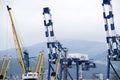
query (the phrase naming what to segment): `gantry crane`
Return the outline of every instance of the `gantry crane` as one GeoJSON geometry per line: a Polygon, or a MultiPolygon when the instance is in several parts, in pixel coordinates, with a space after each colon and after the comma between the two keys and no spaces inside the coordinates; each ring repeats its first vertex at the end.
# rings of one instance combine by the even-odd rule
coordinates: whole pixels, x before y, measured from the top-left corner
{"type": "Polygon", "coordinates": [[[120,61],[120,36],[116,34],[114,22],[114,16],[112,11],[112,7],[111,0],[103,0],[102,7],[103,5],[103,13],[104,23],[106,34],[106,39],[108,52],[107,59],[107,76],[106,80],[110,80],[110,65],[112,67],[115,73],[119,79],[120,79],[120,78],[117,72],[113,66],[111,62],[112,61],[120,61]]]}
{"type": "Polygon", "coordinates": [[[38,73],[36,72],[31,72],[30,68],[29,59],[29,55],[27,51],[23,51],[22,53],[22,51],[20,43],[18,39],[17,33],[15,27],[12,17],[11,13],[11,9],[8,5],[7,8],[9,15],[12,26],[12,29],[14,38],[15,46],[17,50],[17,53],[20,55],[19,62],[24,72],[23,76],[22,74],[22,79],[25,80],[30,80],[28,79],[37,80],[38,76],[38,73]],[[23,56],[24,53],[24,58],[23,56]]]}
{"type": "MultiPolygon", "coordinates": [[[[48,65],[49,66],[48,71],[48,80],[51,80],[51,78],[56,79],[56,77],[54,76],[58,75],[56,73],[58,72],[56,72],[59,66],[58,67],[57,65],[59,65],[59,62],[56,61],[59,60],[58,55],[60,55],[56,52],[63,52],[64,50],[64,49],[60,43],[59,41],[58,43],[57,39],[56,41],[54,37],[53,24],[51,17],[50,11],[48,7],[47,7],[43,9],[44,20],[44,24],[46,29],[45,33],[47,40],[48,55],[49,56],[48,65]],[[52,66],[55,64],[56,62],[56,67],[52,66]],[[55,74],[57,75],[51,76],[54,74],[55,74]],[[53,72],[51,72],[52,69],[53,72]]],[[[62,77],[62,67],[64,66],[61,65],[60,73],[61,72],[59,75],[60,75],[59,78],[60,76],[59,80],[63,79],[62,78],[61,75],[62,77]]],[[[60,54],[63,56],[65,55],[60,54]]],[[[60,63],[63,64],[63,63],[64,62],[60,63]]],[[[60,58],[61,60],[61,57],[60,58]]]]}
{"type": "Polygon", "coordinates": [[[89,61],[90,60],[86,59],[86,57],[87,56],[83,56],[81,57],[85,57],[85,59],[84,60],[80,60],[82,59],[77,57],[79,56],[73,57],[69,57],[68,59],[67,54],[67,48],[63,47],[60,43],[59,41],[55,40],[53,28],[53,24],[51,15],[50,10],[48,7],[45,7],[43,10],[44,20],[44,24],[46,31],[45,30],[45,35],[47,39],[47,43],[48,57],[48,80],[68,80],[67,76],[68,75],[70,79],[69,80],[73,80],[73,78],[67,69],[67,67],[68,69],[71,64],[72,66],[74,62],[75,64],[73,65],[76,65],[76,80],[79,80],[79,65],[82,63],[84,63],[85,68],[87,65],[87,68],[90,68],[89,64],[90,65],[92,64],[93,65],[92,68],[94,65],[94,63],[89,61]],[[64,72],[64,79],[62,76],[63,70],[64,72]],[[65,70],[62,69],[64,68],[65,70]],[[53,72],[50,71],[52,70],[53,72]],[[58,72],[59,70],[59,74],[58,72]]]}

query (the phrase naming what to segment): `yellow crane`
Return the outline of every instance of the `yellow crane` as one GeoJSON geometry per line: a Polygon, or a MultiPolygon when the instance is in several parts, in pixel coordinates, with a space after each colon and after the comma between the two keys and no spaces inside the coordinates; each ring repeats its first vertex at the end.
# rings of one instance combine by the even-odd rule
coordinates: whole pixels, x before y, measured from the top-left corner
{"type": "Polygon", "coordinates": [[[10,55],[10,57],[7,63],[6,62],[6,55],[5,55],[2,62],[0,72],[0,80],[5,80],[7,72],[9,68],[12,57],[10,55]],[[3,65],[6,64],[6,66],[3,65]]]}
{"type": "Polygon", "coordinates": [[[35,72],[39,73],[38,74],[38,79],[36,80],[40,80],[40,78],[42,74],[43,70],[42,72],[42,67],[44,55],[44,51],[41,51],[39,56],[37,62],[35,69],[35,72]]]}
{"type": "Polygon", "coordinates": [[[20,58],[20,63],[22,68],[25,73],[26,71],[25,63],[23,57],[22,53],[23,55],[21,48],[17,35],[17,34],[14,23],[12,17],[11,13],[11,9],[8,5],[7,8],[10,19],[12,27],[13,34],[14,38],[15,46],[16,47],[18,54],[19,52],[20,58]]]}
{"type": "Polygon", "coordinates": [[[0,75],[2,75],[3,70],[6,59],[6,55],[4,55],[4,57],[2,61],[2,63],[0,69],[0,75]]]}
{"type": "Polygon", "coordinates": [[[3,72],[6,59],[6,55],[4,55],[2,62],[0,69],[0,79],[3,79],[3,72]]]}
{"type": "Polygon", "coordinates": [[[12,59],[12,56],[10,56],[9,61],[8,59],[7,65],[4,72],[3,79],[4,80],[5,80],[7,72],[9,68],[10,63],[12,59]]]}
{"type": "Polygon", "coordinates": [[[30,80],[28,79],[32,80],[36,80],[40,79],[42,67],[43,59],[44,52],[42,51],[39,58],[37,63],[35,72],[31,72],[31,70],[29,69],[31,69],[29,65],[29,54],[28,53],[24,51],[24,56],[23,58],[23,54],[20,43],[19,42],[17,34],[14,23],[12,17],[11,13],[11,9],[8,5],[7,8],[9,15],[12,27],[13,34],[14,38],[15,46],[17,50],[17,54],[18,52],[20,56],[19,61],[20,64],[24,72],[24,74],[22,76],[22,80],[30,80]]]}
{"type": "Polygon", "coordinates": [[[51,80],[57,80],[58,73],[60,62],[60,60],[62,52],[61,51],[58,55],[58,59],[56,61],[56,65],[55,72],[52,72],[51,75],[51,80]]]}

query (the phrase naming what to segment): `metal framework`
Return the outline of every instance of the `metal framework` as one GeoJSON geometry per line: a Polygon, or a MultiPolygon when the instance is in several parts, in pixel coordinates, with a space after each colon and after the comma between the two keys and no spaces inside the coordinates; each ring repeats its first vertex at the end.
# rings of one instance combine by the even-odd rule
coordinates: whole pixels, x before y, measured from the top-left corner
{"type": "MultiPolygon", "coordinates": [[[[17,34],[14,23],[12,17],[10,10],[11,10],[11,9],[8,5],[7,8],[9,15],[12,27],[13,34],[14,38],[15,46],[17,50],[18,54],[19,52],[20,58],[20,63],[22,68],[24,72],[28,72],[28,69],[27,71],[26,66],[24,60],[23,55],[20,44],[18,38],[17,34]]],[[[26,54],[26,56],[27,56],[27,55],[26,54]]],[[[27,64],[27,61],[26,62],[27,64]]]]}
{"type": "Polygon", "coordinates": [[[50,11],[51,10],[47,7],[43,9],[44,21],[44,25],[46,30],[45,33],[47,39],[47,43],[48,57],[48,80],[56,80],[56,79],[60,80],[64,79],[63,80],[69,80],[67,79],[67,75],[69,76],[70,80],[73,80],[73,78],[67,69],[67,67],[68,69],[70,65],[73,65],[73,62],[75,66],[76,64],[76,80],[79,80],[79,68],[80,64],[85,63],[83,64],[87,69],[91,67],[89,65],[91,64],[93,65],[92,67],[95,67],[95,64],[94,63],[89,61],[90,60],[81,60],[78,58],[67,58],[66,54],[67,50],[67,48],[62,47],[62,46],[59,41],[55,40],[53,28],[53,24],[51,15],[50,11]],[[65,68],[64,74],[65,72],[64,78],[62,76],[63,68],[65,68]],[[52,71],[54,72],[51,72],[52,71]]]}
{"type": "Polygon", "coordinates": [[[41,51],[38,58],[37,63],[35,67],[35,72],[39,73],[38,74],[38,79],[36,80],[40,80],[40,78],[42,74],[43,70],[42,67],[44,55],[44,51],[41,51]]]}
{"type": "Polygon", "coordinates": [[[112,5],[110,1],[112,0],[103,0],[103,5],[102,3],[103,9],[103,14],[104,20],[105,26],[104,24],[106,33],[106,39],[108,51],[107,62],[107,80],[111,79],[110,78],[110,71],[111,61],[120,61],[120,39],[119,41],[120,37],[120,36],[117,35],[115,30],[114,19],[113,13],[112,10],[112,5]]]}
{"type": "Polygon", "coordinates": [[[4,55],[4,59],[3,57],[2,63],[0,67],[0,75],[2,75],[5,63],[6,59],[6,55],[4,55]]]}
{"type": "Polygon", "coordinates": [[[11,7],[10,9],[8,5],[7,7],[10,19],[12,25],[12,29],[14,38],[15,45],[17,52],[18,53],[20,57],[19,62],[24,72],[23,76],[22,74],[22,79],[25,80],[30,80],[28,79],[33,80],[39,80],[40,79],[42,67],[43,61],[44,52],[43,51],[39,52],[41,53],[39,57],[39,61],[38,61],[36,66],[37,66],[36,70],[35,71],[37,72],[31,72],[31,70],[29,62],[29,54],[26,50],[22,51],[21,47],[17,34],[14,23],[12,18],[11,11],[10,13],[11,7]]]}
{"type": "Polygon", "coordinates": [[[11,60],[12,60],[12,56],[9,57],[9,60],[6,60],[6,55],[5,55],[2,62],[0,69],[0,80],[5,80],[6,76],[7,73],[10,66],[11,60]],[[7,64],[6,65],[6,66],[3,65],[7,64]]]}
{"type": "Polygon", "coordinates": [[[5,69],[3,77],[3,80],[5,80],[7,73],[8,70],[12,59],[12,56],[10,56],[5,69]]]}
{"type": "Polygon", "coordinates": [[[39,59],[39,60],[36,66],[37,66],[36,70],[35,71],[37,72],[31,72],[31,70],[29,62],[29,55],[27,51],[26,50],[22,51],[20,43],[18,39],[17,33],[15,27],[12,17],[11,12],[10,13],[11,7],[10,9],[8,5],[7,8],[9,15],[12,26],[12,28],[14,39],[16,49],[18,54],[19,54],[20,58],[19,57],[19,62],[24,72],[23,76],[22,74],[22,79],[25,80],[29,80],[27,79],[34,80],[39,80],[40,79],[42,67],[43,59],[44,52],[42,51],[43,52],[39,52],[41,53],[39,59]]]}

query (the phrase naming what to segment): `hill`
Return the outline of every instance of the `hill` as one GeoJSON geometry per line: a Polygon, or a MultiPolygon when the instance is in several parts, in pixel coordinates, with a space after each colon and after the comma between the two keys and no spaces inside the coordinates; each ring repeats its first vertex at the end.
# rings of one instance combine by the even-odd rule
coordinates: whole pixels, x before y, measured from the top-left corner
{"type": "MultiPolygon", "coordinates": [[[[86,73],[86,70],[83,74],[84,76],[87,75],[89,75],[89,76],[86,76],[86,78],[91,77],[94,73],[104,73],[105,76],[106,70],[106,61],[105,63],[107,53],[106,50],[107,50],[106,47],[105,43],[91,41],[87,41],[73,40],[67,40],[65,41],[60,41],[63,45],[63,47],[67,47],[69,50],[68,54],[71,53],[79,53],[88,54],[90,59],[93,59],[97,65],[97,68],[93,69],[89,69],[91,70],[87,72],[87,74],[86,73]],[[90,75],[89,72],[90,73],[92,73],[90,77],[90,75]]],[[[47,69],[47,65],[48,55],[46,45],[46,43],[39,43],[28,47],[26,47],[30,55],[30,57],[36,57],[32,59],[30,59],[30,63],[34,70],[34,68],[36,63],[37,57],[38,56],[40,51],[44,50],[45,52],[44,60],[44,64],[43,64],[45,68],[46,69],[47,69]]],[[[1,58],[2,58],[4,54],[9,55],[7,56],[12,55],[13,57],[13,59],[11,63],[10,68],[8,72],[8,75],[12,74],[15,75],[20,75],[22,74],[22,70],[16,59],[18,55],[16,54],[15,49],[10,49],[8,50],[0,51],[0,54],[1,58]]]]}

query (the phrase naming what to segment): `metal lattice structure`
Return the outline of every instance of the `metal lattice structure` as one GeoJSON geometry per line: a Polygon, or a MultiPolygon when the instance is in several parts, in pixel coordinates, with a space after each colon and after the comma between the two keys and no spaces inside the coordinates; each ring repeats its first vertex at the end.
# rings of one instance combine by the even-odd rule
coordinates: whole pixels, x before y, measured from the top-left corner
{"type": "Polygon", "coordinates": [[[95,67],[95,64],[94,63],[89,61],[90,60],[82,60],[79,58],[69,57],[69,58],[66,56],[67,52],[67,48],[62,47],[62,46],[59,41],[55,40],[53,26],[52,18],[51,16],[50,9],[47,7],[43,9],[44,21],[44,25],[46,30],[45,33],[47,40],[48,57],[48,80],[56,80],[56,79],[60,80],[64,79],[62,80],[67,80],[67,76],[69,76],[70,80],[73,80],[73,78],[67,69],[67,67],[68,69],[70,65],[73,65],[73,62],[75,66],[76,64],[76,80],[79,80],[79,69],[80,65],[84,66],[83,69],[83,70],[86,69],[90,68],[91,66],[90,67],[91,63],[93,65],[92,67],[95,67]],[[64,74],[64,78],[63,75],[63,68],[65,68],[64,74]],[[59,58],[60,58],[60,62],[59,59],[59,58]],[[59,56],[61,57],[57,57],[59,56]],[[85,64],[82,64],[83,63],[85,64]],[[59,71],[56,71],[57,70],[59,71]],[[51,72],[52,71],[54,72],[51,72]]]}
{"type": "Polygon", "coordinates": [[[114,16],[112,10],[112,5],[110,1],[112,0],[103,0],[103,5],[102,3],[103,9],[103,15],[105,24],[104,27],[105,25],[106,37],[107,47],[108,51],[107,62],[107,80],[111,79],[110,78],[110,68],[111,62],[109,61],[120,61],[120,36],[117,35],[115,29],[114,20],[114,16]]]}

